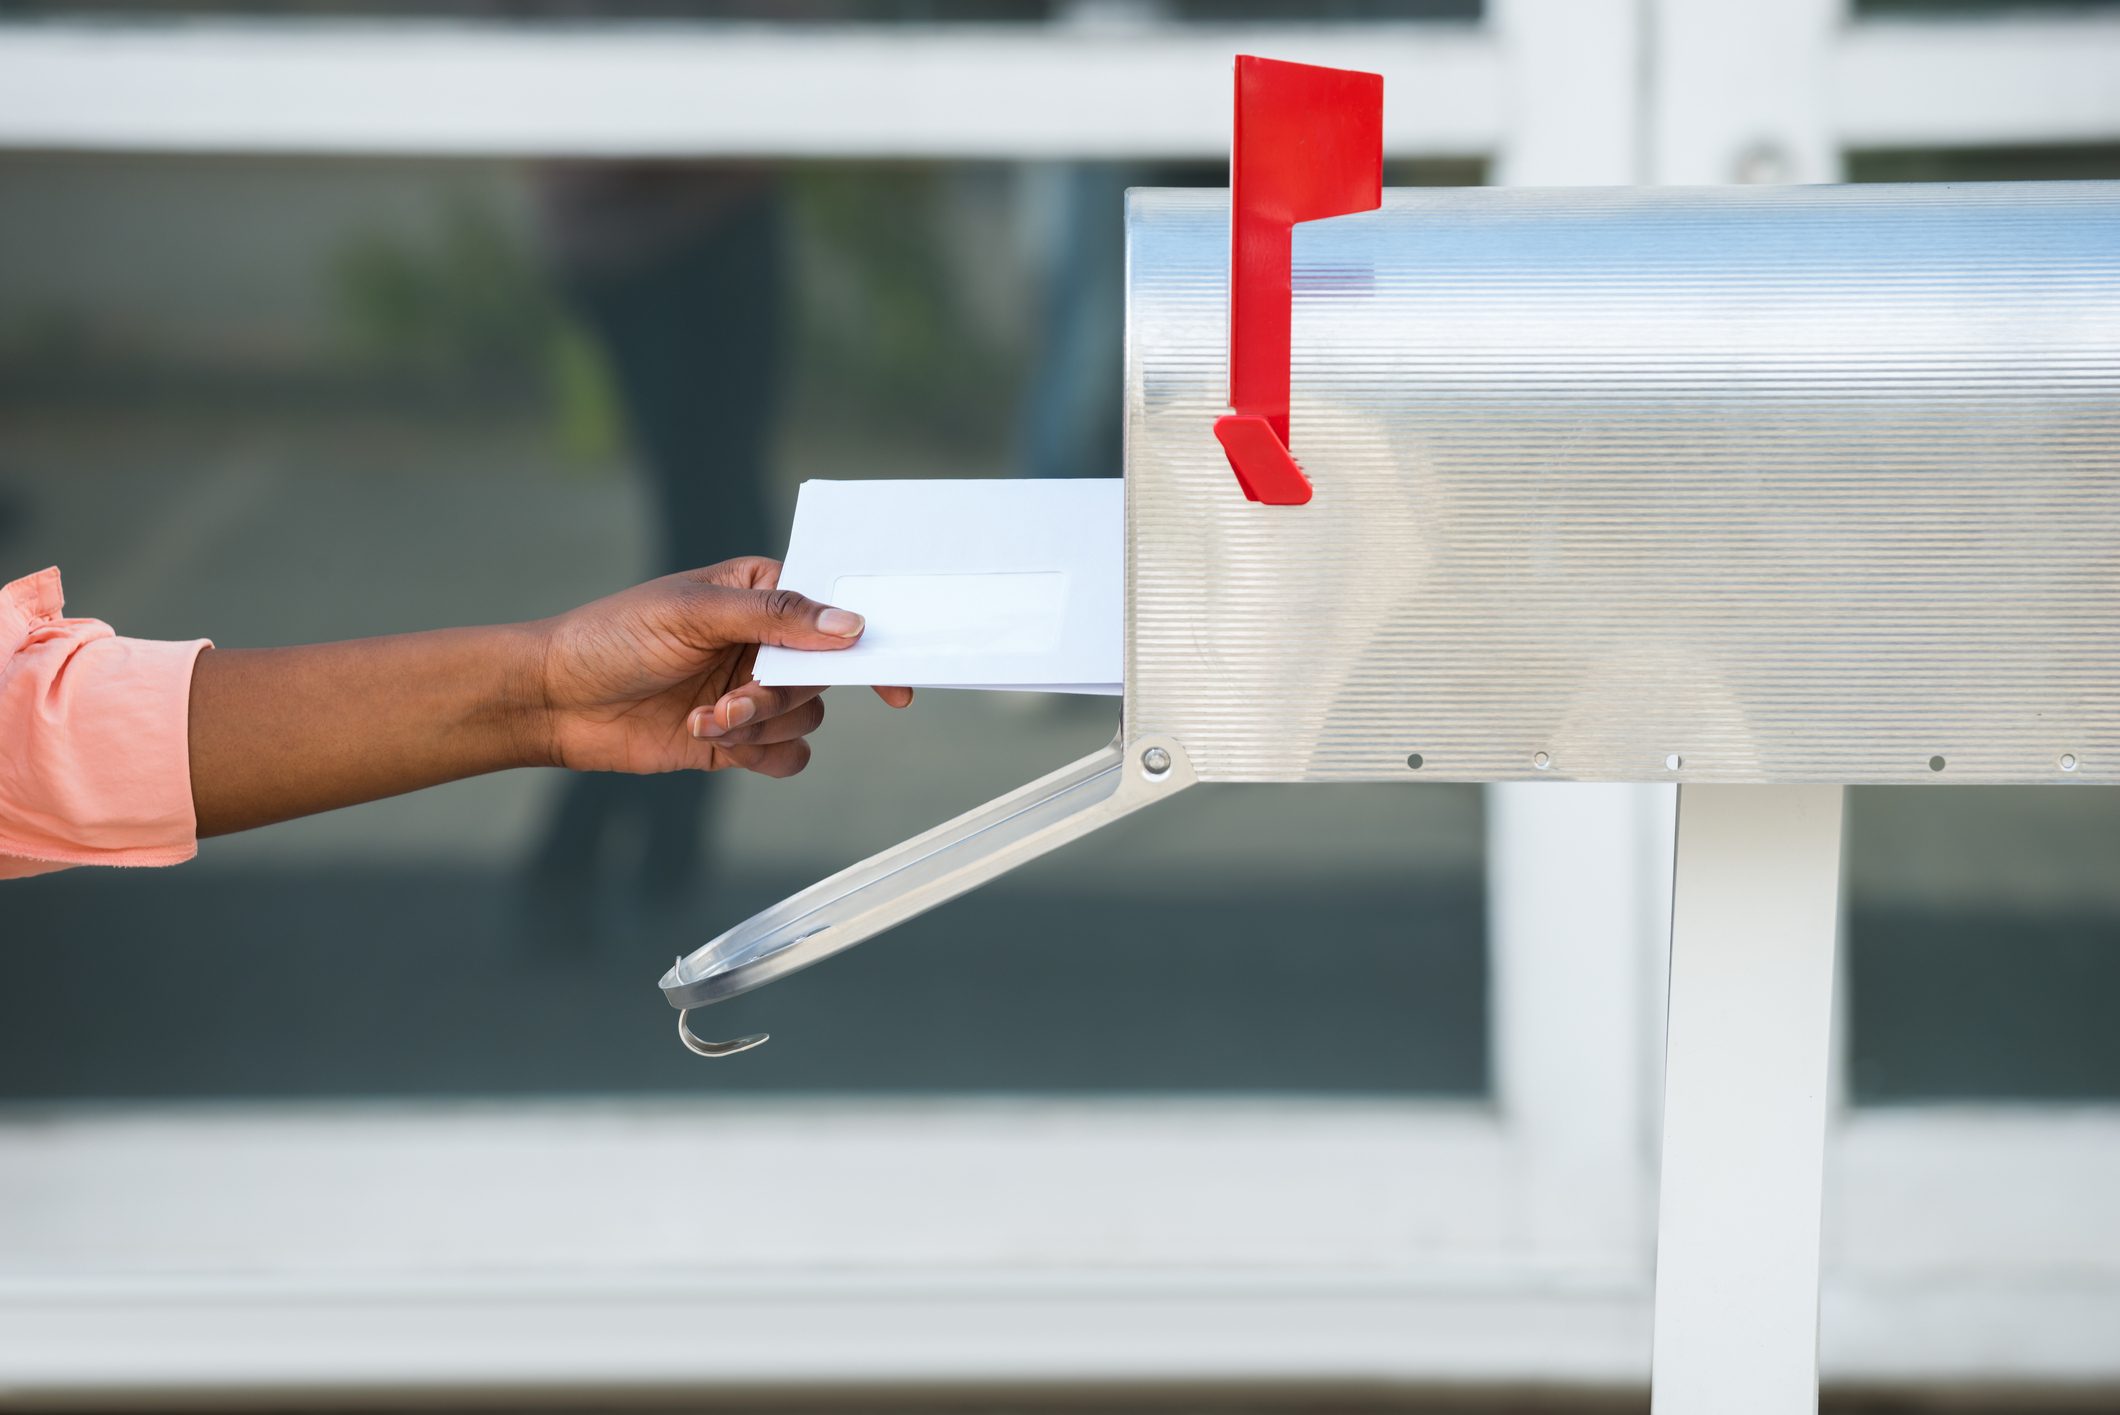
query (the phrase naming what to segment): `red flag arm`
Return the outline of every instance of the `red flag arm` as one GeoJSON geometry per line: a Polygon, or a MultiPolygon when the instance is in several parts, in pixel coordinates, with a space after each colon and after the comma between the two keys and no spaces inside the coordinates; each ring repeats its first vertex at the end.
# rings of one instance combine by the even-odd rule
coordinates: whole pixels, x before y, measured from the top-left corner
{"type": "Polygon", "coordinates": [[[1272,504],[1303,504],[1312,488],[1288,449],[1292,307],[1292,228],[1295,223],[1377,208],[1382,200],[1382,76],[1241,56],[1236,59],[1236,95],[1231,180],[1231,247],[1229,313],[1229,396],[1232,412],[1218,420],[1214,430],[1247,497],[1272,504]]]}

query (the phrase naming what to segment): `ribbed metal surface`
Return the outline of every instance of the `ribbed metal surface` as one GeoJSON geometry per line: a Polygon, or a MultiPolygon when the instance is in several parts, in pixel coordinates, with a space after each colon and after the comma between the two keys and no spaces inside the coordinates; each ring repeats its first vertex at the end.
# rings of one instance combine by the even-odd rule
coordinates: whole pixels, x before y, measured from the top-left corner
{"type": "Polygon", "coordinates": [[[1514,779],[1908,782],[2120,782],[2120,183],[1939,187],[1390,191],[1381,211],[1296,228],[1292,447],[1317,489],[1304,508],[1246,503],[1210,430],[1225,401],[1226,195],[1215,191],[1136,191],[1129,200],[1127,732],[1183,742],[1201,780],[1514,779]]]}

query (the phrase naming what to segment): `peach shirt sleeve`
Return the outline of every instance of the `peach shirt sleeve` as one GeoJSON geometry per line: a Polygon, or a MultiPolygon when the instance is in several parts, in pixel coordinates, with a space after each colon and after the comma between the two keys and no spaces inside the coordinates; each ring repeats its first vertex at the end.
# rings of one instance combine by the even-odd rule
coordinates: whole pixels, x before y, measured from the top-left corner
{"type": "Polygon", "coordinates": [[[188,703],[193,664],[209,641],[167,642],[122,638],[97,619],[64,618],[60,573],[54,567],[0,587],[0,880],[81,864],[150,866],[180,863],[197,854],[188,756],[188,703]]]}

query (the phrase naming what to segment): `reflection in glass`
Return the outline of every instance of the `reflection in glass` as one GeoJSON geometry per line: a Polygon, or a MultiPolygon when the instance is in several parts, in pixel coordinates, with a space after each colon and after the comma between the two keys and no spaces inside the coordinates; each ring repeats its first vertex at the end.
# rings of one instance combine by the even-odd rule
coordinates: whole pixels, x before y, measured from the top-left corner
{"type": "Polygon", "coordinates": [[[2006,15],[2012,12],[2047,13],[2089,10],[2113,9],[2120,0],[1854,0],[1853,9],[1859,18],[1902,16],[2006,15]]]}
{"type": "Polygon", "coordinates": [[[1851,152],[1845,161],[1850,182],[2113,180],[2120,177],[2120,144],[2081,144],[2077,145],[2012,146],[1957,149],[1885,149],[1851,152]]]}
{"type": "MultiPolygon", "coordinates": [[[[0,568],[65,567],[72,607],[138,635],[264,645],[548,614],[675,564],[780,546],[794,486],[805,476],[1112,475],[1118,379],[1118,189],[1187,173],[965,165],[584,168],[461,163],[16,157],[0,170],[0,568]]],[[[716,1014],[716,1026],[775,1032],[771,1047],[716,1066],[684,1054],[654,982],[674,955],[821,876],[1103,745],[1115,724],[1111,702],[936,692],[905,716],[840,693],[802,779],[651,782],[637,799],[551,773],[513,773],[215,842],[180,870],[68,873],[7,886],[0,919],[11,975],[0,995],[0,1096],[25,1099],[677,1092],[1312,1092],[1480,1097],[1488,1092],[1483,806],[1474,787],[1202,790],[716,1014]]]]}
{"type": "Polygon", "coordinates": [[[1849,1084],[1858,1104],[1969,1100],[2120,1101],[2120,1029],[2112,1025],[2112,1001],[2120,986],[2120,789],[2059,785],[2047,787],[1854,788],[1848,795],[1849,1084]]]}
{"type": "MultiPolygon", "coordinates": [[[[776,174],[758,167],[608,163],[553,166],[534,175],[541,223],[557,278],[585,327],[594,332],[617,389],[638,464],[648,483],[648,523],[655,556],[646,573],[670,574],[775,547],[765,504],[769,450],[781,384],[781,332],[788,320],[782,285],[782,198],[776,174]]],[[[558,945],[586,943],[600,925],[599,896],[626,887],[664,927],[683,924],[682,902],[696,881],[712,777],[692,772],[652,777],[590,774],[568,777],[528,860],[523,882],[534,903],[524,918],[558,945]]]]}

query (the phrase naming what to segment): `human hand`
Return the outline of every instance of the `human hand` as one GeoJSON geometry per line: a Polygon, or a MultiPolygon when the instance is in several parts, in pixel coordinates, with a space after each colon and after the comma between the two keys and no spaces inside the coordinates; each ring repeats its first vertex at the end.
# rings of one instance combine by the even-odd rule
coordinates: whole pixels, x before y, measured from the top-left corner
{"type": "MultiPolygon", "coordinates": [[[[541,630],[541,690],[551,763],[574,769],[642,773],[738,767],[781,778],[801,772],[811,756],[805,737],[824,720],[821,687],[765,687],[750,680],[758,645],[769,644],[808,650],[845,649],[860,640],[861,617],[776,588],[781,564],[768,558],[744,558],[657,579],[543,622],[541,630]]],[[[895,708],[911,703],[911,689],[880,687],[874,691],[895,708]]]]}

